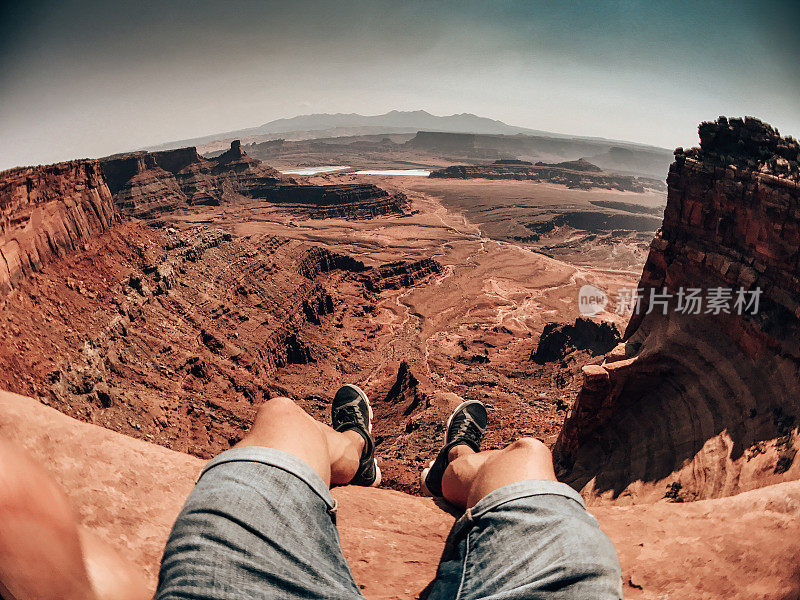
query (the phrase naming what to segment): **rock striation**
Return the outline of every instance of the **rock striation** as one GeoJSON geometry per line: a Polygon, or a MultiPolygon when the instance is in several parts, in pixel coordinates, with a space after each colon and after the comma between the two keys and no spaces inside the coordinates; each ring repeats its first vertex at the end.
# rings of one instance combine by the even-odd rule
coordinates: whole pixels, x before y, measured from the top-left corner
{"type": "Polygon", "coordinates": [[[581,160],[553,164],[538,162],[534,165],[519,162],[499,161],[484,165],[455,165],[431,172],[430,177],[439,178],[472,179],[472,178],[526,180],[560,184],[572,189],[585,189],[600,188],[643,193],[648,189],[660,190],[664,187],[660,182],[645,178],[604,172],[590,162],[581,160]]]}
{"type": "Polygon", "coordinates": [[[381,265],[372,269],[361,276],[365,286],[369,291],[377,293],[389,289],[399,289],[412,286],[418,281],[430,275],[441,272],[442,266],[434,258],[427,258],[417,261],[398,261],[381,265]]]}
{"type": "Polygon", "coordinates": [[[372,184],[326,184],[320,185],[282,184],[272,188],[261,189],[252,196],[289,207],[292,211],[311,218],[337,218],[358,219],[369,218],[389,214],[403,214],[408,204],[407,197],[401,193],[390,194],[381,188],[372,184]]]}
{"type": "Polygon", "coordinates": [[[229,150],[218,156],[208,159],[199,155],[194,147],[155,152],[136,152],[112,156],[101,159],[102,168],[116,203],[123,213],[142,219],[150,219],[193,206],[216,205],[242,197],[253,198],[286,205],[296,212],[314,218],[367,218],[390,213],[403,213],[407,200],[403,194],[391,194],[373,184],[350,184],[310,185],[299,184],[246,154],[238,140],[234,140],[229,150]]]}
{"type": "Polygon", "coordinates": [[[110,192],[101,172],[98,162],[93,160],[79,160],[46,166],[18,168],[0,173],[0,296],[14,288],[22,277],[38,271],[55,258],[82,247],[91,239],[109,228],[118,218],[110,192]]]}
{"type": "Polygon", "coordinates": [[[372,270],[356,259],[318,246],[263,234],[240,237],[206,225],[186,229],[158,228],[124,220],[92,242],[91,247],[56,261],[18,286],[11,302],[0,302],[0,387],[39,397],[41,401],[73,417],[206,458],[236,442],[251,421],[261,400],[272,396],[294,394],[312,410],[319,408],[315,399],[329,392],[341,376],[352,377],[353,364],[373,349],[377,320],[374,288],[416,283],[427,274],[424,264],[372,270]],[[341,351],[341,362],[330,356],[341,351]]]}
{"type": "Polygon", "coordinates": [[[630,318],[622,343],[607,356],[603,364],[584,367],[585,383],[555,447],[563,478],[588,494],[637,501],[663,497],[667,485],[672,500],[690,500],[723,496],[800,476],[800,461],[796,461],[800,351],[796,342],[800,337],[800,191],[791,157],[797,157],[798,143],[757,120],[723,119],[700,125],[700,147],[685,151],[678,149],[667,180],[669,189],[663,224],[652,243],[639,285],[641,295],[640,310],[630,318]],[[707,302],[688,311],[687,294],[693,289],[707,302]]]}

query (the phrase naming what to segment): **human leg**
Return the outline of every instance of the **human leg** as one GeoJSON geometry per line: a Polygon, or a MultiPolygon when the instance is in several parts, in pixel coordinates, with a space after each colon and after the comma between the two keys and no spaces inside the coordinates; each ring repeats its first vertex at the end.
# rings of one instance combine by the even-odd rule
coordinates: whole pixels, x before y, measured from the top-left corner
{"type": "Polygon", "coordinates": [[[0,442],[0,597],[15,600],[42,600],[56,598],[67,600],[144,600],[149,597],[143,575],[115,551],[88,531],[79,528],[74,512],[65,496],[50,475],[23,452],[7,443],[0,442]]]}
{"type": "Polygon", "coordinates": [[[543,443],[533,438],[521,438],[501,450],[476,452],[466,445],[460,445],[453,448],[450,453],[452,458],[443,474],[442,485],[442,496],[454,505],[465,509],[473,506],[482,498],[491,492],[511,483],[528,480],[556,480],[551,453],[543,443]]]}
{"type": "Polygon", "coordinates": [[[329,485],[354,481],[369,484],[379,481],[379,472],[375,469],[366,396],[360,402],[354,389],[348,386],[335,397],[333,415],[334,428],[318,423],[289,399],[279,398],[264,403],[250,432],[237,446],[213,459],[206,467],[175,524],[163,556],[157,599],[194,597],[221,600],[245,597],[328,598],[361,598],[340,548],[335,522],[335,502],[329,491],[329,485]],[[337,401],[352,399],[346,414],[336,412],[337,401]]]}
{"type": "MultiPolygon", "coordinates": [[[[439,485],[442,496],[454,505],[466,509],[464,516],[456,522],[449,536],[429,600],[482,598],[494,600],[522,598],[577,600],[621,598],[621,579],[619,563],[613,546],[596,521],[585,509],[582,498],[570,487],[556,480],[550,451],[536,439],[522,438],[501,450],[479,452],[482,431],[478,437],[476,428],[465,426],[460,431],[471,432],[472,444],[457,444],[458,433],[450,430],[445,442],[446,457],[438,456],[445,464],[439,485]]],[[[427,481],[435,488],[438,482],[427,481]]]]}

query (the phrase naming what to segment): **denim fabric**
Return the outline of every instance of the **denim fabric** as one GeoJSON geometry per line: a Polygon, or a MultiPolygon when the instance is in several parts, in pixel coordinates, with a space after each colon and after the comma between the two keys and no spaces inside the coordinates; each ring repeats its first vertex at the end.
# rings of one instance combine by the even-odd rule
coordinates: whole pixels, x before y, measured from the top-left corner
{"type": "MultiPolygon", "coordinates": [[[[321,478],[303,461],[280,450],[258,447],[241,447],[224,452],[208,463],[175,524],[164,551],[156,599],[161,600],[183,599],[214,600],[244,600],[321,598],[330,599],[363,599],[340,548],[335,521],[335,502],[321,478]]],[[[601,600],[621,598],[620,568],[613,546],[584,507],[580,495],[564,483],[537,480],[514,483],[490,493],[453,525],[429,599],[542,599],[601,600]]]]}
{"type": "Polygon", "coordinates": [[[206,466],[176,521],[166,546],[160,572],[157,599],[239,600],[328,598],[333,599],[362,599],[340,547],[335,521],[335,502],[323,480],[307,463],[292,455],[275,449],[259,447],[239,447],[223,452],[206,466]]]}
{"type": "Polygon", "coordinates": [[[581,496],[567,484],[545,480],[527,480],[507,485],[492,492],[483,498],[454,524],[446,544],[429,600],[470,600],[479,598],[489,600],[609,600],[622,598],[621,572],[616,552],[609,538],[601,531],[597,522],[586,510],[581,496]]]}

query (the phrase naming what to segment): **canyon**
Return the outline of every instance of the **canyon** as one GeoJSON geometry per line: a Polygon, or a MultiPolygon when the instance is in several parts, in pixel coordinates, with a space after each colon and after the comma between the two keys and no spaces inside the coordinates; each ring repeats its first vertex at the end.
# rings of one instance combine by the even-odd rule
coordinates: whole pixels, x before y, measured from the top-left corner
{"type": "MultiPolygon", "coordinates": [[[[699,148],[677,151],[667,179],[666,207],[659,190],[571,189],[561,181],[363,176],[343,172],[291,178],[262,163],[235,141],[222,154],[201,156],[195,148],[147,151],[0,173],[1,249],[7,267],[0,277],[0,389],[0,431],[41,461],[72,498],[84,527],[117,546],[154,581],[159,553],[172,521],[204,460],[241,440],[263,398],[287,394],[314,417],[327,422],[331,395],[341,383],[355,382],[366,390],[374,407],[376,452],[388,491],[338,488],[343,548],[368,598],[396,598],[420,595],[431,578],[453,517],[418,494],[418,472],[436,454],[449,410],[466,399],[482,399],[491,414],[484,448],[499,448],[520,436],[535,436],[553,447],[560,478],[580,490],[620,554],[626,598],[791,598],[799,592],[796,574],[798,500],[797,417],[800,221],[797,142],[753,118],[701,124],[699,148]],[[577,293],[584,284],[612,292],[628,287],[677,297],[681,288],[762,290],[758,314],[686,314],[645,309],[629,318],[613,302],[591,320],[580,318],[577,293]],[[425,536],[407,531],[411,520],[425,524],[425,536]]],[[[495,169],[541,169],[597,176],[587,161],[527,165],[503,157],[495,169]]],[[[477,143],[443,134],[418,138],[410,147],[477,143]]]]}

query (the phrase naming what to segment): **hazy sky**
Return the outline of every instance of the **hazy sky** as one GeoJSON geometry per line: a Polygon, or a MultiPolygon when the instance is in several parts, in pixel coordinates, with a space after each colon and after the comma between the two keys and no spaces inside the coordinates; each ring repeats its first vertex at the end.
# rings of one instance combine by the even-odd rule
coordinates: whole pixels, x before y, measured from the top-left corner
{"type": "Polygon", "coordinates": [[[246,2],[218,0],[211,2],[130,1],[60,2],[2,2],[0,33],[0,168],[109,154],[148,145],[263,124],[272,119],[316,112],[357,112],[366,114],[423,109],[438,115],[469,112],[522,126],[565,133],[625,139],[669,147],[695,144],[697,123],[721,115],[754,115],[777,126],[784,134],[800,135],[800,2],[522,2],[246,2]]]}

